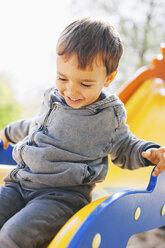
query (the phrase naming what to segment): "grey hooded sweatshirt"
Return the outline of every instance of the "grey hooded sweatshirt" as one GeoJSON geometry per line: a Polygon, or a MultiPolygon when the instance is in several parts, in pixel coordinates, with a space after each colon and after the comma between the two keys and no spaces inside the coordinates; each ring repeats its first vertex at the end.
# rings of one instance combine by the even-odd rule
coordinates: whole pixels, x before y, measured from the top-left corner
{"type": "Polygon", "coordinates": [[[150,163],[141,156],[141,152],[151,147],[158,147],[155,143],[137,139],[130,131],[126,123],[126,112],[123,104],[116,95],[112,95],[105,91],[101,92],[101,100],[79,109],[74,109],[68,106],[63,98],[54,87],[45,91],[44,98],[39,114],[35,118],[28,120],[23,120],[12,123],[6,127],[5,132],[7,139],[16,144],[13,150],[13,157],[17,163],[17,168],[13,170],[5,177],[4,181],[8,182],[12,181],[20,183],[23,187],[37,189],[53,187],[56,188],[72,188],[77,189],[83,186],[91,190],[96,183],[103,181],[107,173],[108,167],[108,160],[107,155],[110,154],[111,160],[121,168],[134,169],[139,167],[148,165],[150,163]]]}

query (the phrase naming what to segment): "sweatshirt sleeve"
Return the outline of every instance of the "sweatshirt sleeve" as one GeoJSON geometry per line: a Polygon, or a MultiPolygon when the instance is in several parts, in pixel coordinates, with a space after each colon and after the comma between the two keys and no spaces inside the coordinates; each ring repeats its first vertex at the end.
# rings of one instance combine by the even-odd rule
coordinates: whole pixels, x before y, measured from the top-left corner
{"type": "Polygon", "coordinates": [[[11,124],[7,125],[4,131],[5,133],[5,135],[9,142],[13,143],[17,143],[22,140],[29,134],[29,130],[32,125],[33,125],[35,120],[38,116],[42,115],[47,112],[50,104],[50,95],[52,91],[53,89],[54,91],[54,87],[50,88],[48,88],[44,93],[41,106],[38,112],[34,118],[29,119],[25,119],[10,123],[11,124]]]}
{"type": "Polygon", "coordinates": [[[159,145],[153,142],[149,142],[142,139],[139,139],[134,135],[131,132],[128,125],[126,123],[126,111],[123,105],[119,105],[121,106],[117,106],[114,109],[117,120],[118,125],[115,131],[111,141],[112,146],[111,147],[109,152],[112,162],[118,166],[122,168],[131,169],[136,169],[140,167],[151,165],[152,165],[152,163],[146,159],[142,157],[141,153],[146,150],[153,147],[157,148],[161,147],[159,145]]]}
{"type": "Polygon", "coordinates": [[[5,135],[8,140],[9,140],[9,142],[13,143],[17,143],[23,139],[28,135],[31,122],[31,119],[26,119],[28,120],[21,120],[14,122],[13,122],[6,126],[6,127],[4,131],[5,131],[5,135]]]}

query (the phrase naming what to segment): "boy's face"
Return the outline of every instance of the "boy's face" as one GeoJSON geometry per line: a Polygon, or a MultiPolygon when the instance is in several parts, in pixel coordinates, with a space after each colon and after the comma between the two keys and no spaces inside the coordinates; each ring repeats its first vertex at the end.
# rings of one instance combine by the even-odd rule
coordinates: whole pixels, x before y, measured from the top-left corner
{"type": "Polygon", "coordinates": [[[59,92],[64,98],[67,104],[74,109],[78,109],[98,101],[103,87],[107,87],[114,77],[112,74],[107,77],[106,73],[106,69],[101,60],[98,58],[95,59],[92,66],[92,69],[88,67],[83,70],[78,68],[78,63],[77,56],[73,53],[67,61],[65,55],[59,56],[57,58],[57,73],[56,86],[59,92]]]}

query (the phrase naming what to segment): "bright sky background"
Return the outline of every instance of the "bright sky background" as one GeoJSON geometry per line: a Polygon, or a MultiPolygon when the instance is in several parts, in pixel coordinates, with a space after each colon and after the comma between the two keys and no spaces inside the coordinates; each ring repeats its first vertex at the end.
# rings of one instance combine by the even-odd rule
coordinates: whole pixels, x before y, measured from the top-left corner
{"type": "MultiPolygon", "coordinates": [[[[92,16],[97,18],[106,19],[106,15],[104,11],[91,5],[91,1],[87,0],[75,0],[73,5],[73,0],[0,0],[0,75],[3,75],[8,78],[14,91],[17,100],[27,103],[36,97],[41,96],[44,89],[55,84],[56,72],[56,45],[60,32],[72,21],[81,16],[92,16]],[[75,2],[80,6],[78,11],[75,2]]],[[[125,15],[133,16],[140,21],[143,17],[139,14],[142,13],[142,4],[139,5],[141,11],[135,11],[134,4],[135,6],[136,1],[125,0],[120,2],[120,7],[125,15]]],[[[111,19],[111,23],[115,25],[118,15],[109,16],[107,12],[107,17],[111,19]]],[[[117,78],[120,78],[120,73],[118,73],[117,78]]]]}
{"type": "Polygon", "coordinates": [[[41,91],[54,83],[56,75],[55,60],[55,53],[56,43],[59,35],[62,30],[72,19],[69,9],[67,0],[58,0],[60,1],[52,0],[0,0],[0,74],[6,75],[9,79],[16,94],[16,98],[20,101],[27,101],[29,97],[34,97],[36,95],[36,91],[41,91]]]}

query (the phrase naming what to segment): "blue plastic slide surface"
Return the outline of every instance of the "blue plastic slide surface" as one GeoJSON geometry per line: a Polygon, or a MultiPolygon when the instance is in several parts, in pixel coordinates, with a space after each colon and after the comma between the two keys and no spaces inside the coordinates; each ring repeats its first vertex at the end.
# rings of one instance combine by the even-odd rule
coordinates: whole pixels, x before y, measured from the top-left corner
{"type": "Polygon", "coordinates": [[[13,160],[12,155],[13,146],[9,145],[7,149],[3,149],[3,143],[4,142],[0,141],[0,164],[15,165],[16,165],[16,162],[13,160]]]}

